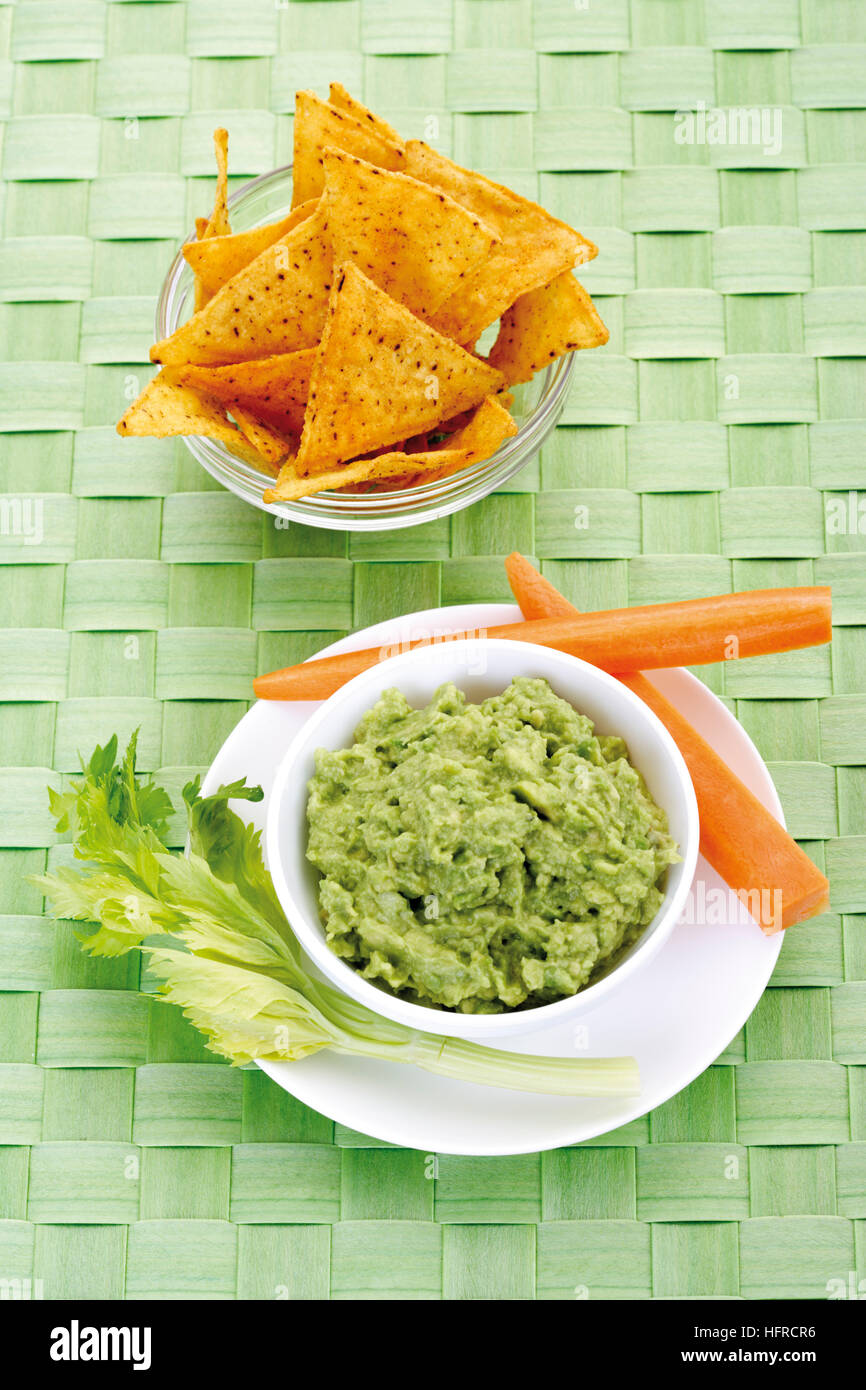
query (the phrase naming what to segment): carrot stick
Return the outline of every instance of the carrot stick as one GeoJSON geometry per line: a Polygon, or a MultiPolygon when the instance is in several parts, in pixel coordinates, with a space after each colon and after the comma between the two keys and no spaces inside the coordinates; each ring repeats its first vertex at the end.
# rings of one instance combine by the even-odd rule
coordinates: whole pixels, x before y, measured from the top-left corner
{"type": "MultiPolygon", "coordinates": [[[[700,814],[702,855],[737,893],[767,935],[828,910],[830,888],[825,877],[767,809],[736,776],[715,751],[649,680],[639,673],[618,677],[654,711],[679,746],[691,776],[700,814]]],[[[538,619],[546,616],[562,619],[580,612],[526,560],[516,552],[505,561],[510,586],[526,619],[538,619]]]]}
{"type": "Polygon", "coordinates": [[[518,552],[512,552],[505,560],[506,573],[512,592],[525,619],[557,618],[566,619],[580,614],[580,610],[561,594],[532,564],[527,558],[518,552]]]}
{"type": "MultiPolygon", "coordinates": [[[[824,586],[757,591],[641,607],[549,618],[489,628],[482,636],[536,643],[574,654],[608,671],[629,672],[642,669],[716,662],[734,657],[759,655],[826,643],[830,640],[830,590],[824,586]]],[[[402,648],[378,647],[320,659],[258,677],[254,682],[255,695],[268,699],[322,700],[351,678],[402,648]]],[[[460,632],[450,637],[476,637],[480,634],[460,632]]],[[[428,645],[431,639],[424,638],[407,645],[428,645]]]]}

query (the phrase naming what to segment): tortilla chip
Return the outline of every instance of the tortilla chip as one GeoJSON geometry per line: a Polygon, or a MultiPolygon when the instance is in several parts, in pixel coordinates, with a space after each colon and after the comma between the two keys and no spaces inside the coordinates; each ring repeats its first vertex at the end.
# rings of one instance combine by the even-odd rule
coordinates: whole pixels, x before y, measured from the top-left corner
{"type": "MultiPolygon", "coordinates": [[[[295,459],[290,461],[280,471],[276,487],[265,491],[262,499],[267,503],[282,500],[293,500],[325,490],[357,489],[359,485],[367,483],[373,485],[389,478],[393,487],[412,469],[417,472],[427,466],[433,469],[440,467],[444,454],[438,451],[409,455],[398,451],[380,454],[373,458],[355,460],[336,469],[310,476],[303,476],[297,472],[295,459]]],[[[450,462],[455,470],[463,465],[465,454],[460,450],[452,450],[450,462]]]]}
{"type": "Polygon", "coordinates": [[[189,364],[216,365],[294,351],[317,343],[325,317],[332,278],[332,255],[321,208],[264,251],[257,258],[224,285],[207,305],[166,339],[151,348],[151,360],[171,365],[189,364]]]}
{"type": "Polygon", "coordinates": [[[320,195],[324,186],[323,151],[328,147],[334,147],[360,157],[375,165],[392,170],[402,168],[405,161],[405,148],[402,143],[383,138],[373,123],[364,122],[348,112],[321,100],[312,91],[297,92],[294,122],[293,187],[293,207],[320,195]]]}
{"type": "MultiPolygon", "coordinates": [[[[247,440],[241,430],[228,420],[223,405],[207,393],[179,382],[176,368],[163,368],[151,381],[117,424],[117,432],[122,435],[164,437],[182,435],[200,436],[217,440],[245,462],[261,470],[277,472],[258,447],[247,440]]],[[[278,462],[285,458],[289,449],[283,448],[278,462]]]]}
{"type": "Polygon", "coordinates": [[[434,471],[426,470],[423,475],[411,476],[405,480],[404,486],[414,486],[421,482],[438,480],[464,468],[491,458],[506,438],[514,436],[518,431],[517,424],[501,403],[502,397],[487,396],[471,413],[465,423],[446,437],[436,448],[442,462],[434,471]],[[452,457],[455,453],[462,461],[455,463],[452,457]]]}
{"type": "Polygon", "coordinates": [[[268,469],[276,474],[281,464],[293,453],[294,447],[293,442],[284,435],[256,417],[251,411],[239,406],[233,406],[232,415],[239,429],[268,469]]]}
{"type": "Polygon", "coordinates": [[[488,256],[496,236],[473,215],[446,195],[406,175],[380,169],[359,158],[333,148],[324,151],[325,191],[329,231],[336,265],[350,260],[394,299],[422,316],[429,316],[457,289],[462,279],[488,256]]]}
{"type": "Polygon", "coordinates": [[[529,381],[534,373],[565,353],[600,346],[608,341],[609,334],[589,295],[570,270],[558,275],[548,284],[518,298],[502,317],[498,336],[489,355],[490,363],[500,369],[510,384],[529,381]]]}
{"type": "MultiPolygon", "coordinates": [[[[209,218],[196,217],[196,233],[199,242],[219,236],[229,235],[231,231],[227,208],[227,180],[228,132],[223,128],[217,128],[214,132],[213,139],[218,173],[213,212],[209,218]]],[[[202,281],[196,276],[194,288],[194,310],[199,310],[207,301],[209,295],[202,281]]]]}
{"type": "Polygon", "coordinates": [[[329,88],[329,104],[347,112],[358,120],[361,124],[373,129],[380,138],[400,148],[404,148],[402,139],[397,131],[381,117],[370,110],[354,97],[338,82],[331,82],[329,88]]]}
{"type": "Polygon", "coordinates": [[[312,367],[316,354],[316,348],[307,348],[296,352],[217,367],[185,366],[176,369],[179,382],[203,391],[224,403],[237,418],[235,407],[245,408],[255,414],[258,419],[284,434],[299,436],[302,430],[312,367]]]}
{"type": "Polygon", "coordinates": [[[481,462],[491,457],[506,438],[514,436],[518,431],[518,426],[508,411],[503,407],[498,398],[487,396],[476,408],[467,423],[448,437],[441,446],[442,450],[460,449],[467,452],[467,463],[481,462]]]}
{"type": "Polygon", "coordinates": [[[284,237],[297,225],[313,214],[317,205],[317,200],[311,200],[278,221],[228,236],[210,236],[200,240],[187,242],[182,249],[185,258],[196,276],[197,294],[195,309],[202,308],[225,283],[260,255],[265,249],[284,237]]]}
{"type": "Polygon", "coordinates": [[[229,235],[231,230],[227,207],[228,191],[228,144],[229,138],[227,130],[220,127],[215,130],[213,136],[216,161],[218,171],[214,207],[205,232],[205,237],[229,235]]]}
{"type": "Polygon", "coordinates": [[[430,320],[440,331],[462,342],[474,341],[517,297],[547,283],[562,271],[593,258],[598,249],[568,225],[548,213],[544,208],[475,172],[459,167],[423,142],[411,139],[406,145],[406,173],[432,185],[472,211],[500,237],[501,244],[478,270],[473,273],[430,320]]]}
{"type": "Polygon", "coordinates": [[[372,283],[351,261],[337,270],[322,337],[312,371],[309,397],[297,463],[298,473],[322,472],[334,465],[424,431],[495,392],[503,383],[500,373],[436,332],[372,283]]]}
{"type": "MultiPolygon", "coordinates": [[[[406,173],[441,190],[472,211],[502,239],[504,245],[516,249],[528,241],[540,274],[545,263],[558,270],[565,259],[571,266],[593,259],[597,254],[597,247],[564,222],[556,218],[541,206],[476,172],[462,168],[422,141],[410,140],[406,146],[406,173]]],[[[540,283],[545,283],[553,276],[547,275],[540,283]]]]}
{"type": "Polygon", "coordinates": [[[459,341],[476,341],[485,328],[496,321],[523,291],[525,278],[522,266],[509,252],[498,249],[493,251],[488,261],[466,277],[460,288],[429,318],[429,322],[440,332],[459,341]]]}
{"type": "Polygon", "coordinates": [[[125,436],[152,436],[193,435],[209,437],[227,442],[239,439],[238,431],[227,418],[221,402],[192,387],[180,384],[173,369],[164,368],[154,377],[135,401],[130,406],[116,426],[118,433],[125,436]]]}

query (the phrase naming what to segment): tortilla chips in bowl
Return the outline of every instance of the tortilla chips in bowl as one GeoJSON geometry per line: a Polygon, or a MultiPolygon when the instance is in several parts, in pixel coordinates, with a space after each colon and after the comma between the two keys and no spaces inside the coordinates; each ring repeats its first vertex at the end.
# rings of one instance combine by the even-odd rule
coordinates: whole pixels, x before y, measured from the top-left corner
{"type": "Polygon", "coordinates": [[[214,209],[174,259],[159,298],[153,359],[160,371],[117,426],[120,435],[182,435],[190,451],[214,478],[238,496],[286,521],[340,530],[387,529],[414,525],[464,508],[502,485],[527,464],[556,425],[566,401],[576,350],[603,345],[608,332],[571,269],[597,254],[592,243],[530,201],[448,160],[418,140],[406,142],[334,84],[330,103],[300,92],[296,109],[294,164],[254,179],[227,197],[227,132],[214,133],[219,173],[214,209]]]}

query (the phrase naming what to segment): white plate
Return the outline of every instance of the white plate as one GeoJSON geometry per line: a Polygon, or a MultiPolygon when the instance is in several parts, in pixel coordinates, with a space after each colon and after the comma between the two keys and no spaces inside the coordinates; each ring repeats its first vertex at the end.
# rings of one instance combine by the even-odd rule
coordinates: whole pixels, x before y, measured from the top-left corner
{"type": "MultiPolygon", "coordinates": [[[[641,1068],[642,1092],[638,1098],[604,1099],[562,1098],[507,1091],[441,1078],[413,1066],[322,1052],[300,1062],[260,1063],[264,1071],[300,1101],[346,1126],[382,1140],[431,1153],[494,1155],[533,1152],[586,1141],[642,1116],[684,1088],[720,1055],[753,1011],[771,975],[782,944],[782,933],[768,938],[739,912],[716,921],[725,888],[717,874],[700,858],[694,884],[694,902],[711,904],[707,922],[678,924],[667,943],[634,982],[627,981],[575,1024],[559,1024],[520,1035],[510,1050],[549,1055],[635,1055],[641,1068]]],[[[292,736],[318,705],[313,703],[259,701],[243,718],[219,752],[203,783],[205,794],[241,776],[262,786],[266,797],[259,804],[235,803],[239,814],[263,828],[274,773],[292,736]]],[[[780,821],[781,807],[767,768],[749,737],[716,696],[686,670],[656,672],[652,679],[780,821]]],[[[476,604],[421,612],[370,627],[324,649],[320,655],[400,642],[426,633],[484,628],[519,619],[519,610],[510,605],[476,604]]]]}

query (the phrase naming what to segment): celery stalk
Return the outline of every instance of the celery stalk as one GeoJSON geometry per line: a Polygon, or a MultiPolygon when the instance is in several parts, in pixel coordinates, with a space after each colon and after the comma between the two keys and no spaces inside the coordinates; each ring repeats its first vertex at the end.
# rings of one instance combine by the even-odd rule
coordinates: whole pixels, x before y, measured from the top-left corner
{"type": "Polygon", "coordinates": [[[189,854],[172,853],[164,842],[172,805],[164,789],[135,777],[135,736],[119,762],[115,737],[83,766],[83,778],[64,793],[48,792],[59,832],[71,831],[76,862],[38,879],[56,917],[98,924],[96,930],[78,936],[83,949],[95,955],[117,955],[140,949],[161,986],[161,998],[182,1008],[213,1050],[239,1066],[258,1060],[300,1060],[326,1047],[350,1054],[414,1064],[436,1074],[483,1085],[565,1096],[625,1096],[639,1093],[638,1067],[633,1058],[565,1058],[518,1054],[412,1030],[382,1017],[306,973],[298,946],[277,899],[261,854],[260,835],[227,807],[229,798],[261,799],[261,791],[238,782],[202,799],[197,782],[183,789],[189,824],[189,854]]]}

